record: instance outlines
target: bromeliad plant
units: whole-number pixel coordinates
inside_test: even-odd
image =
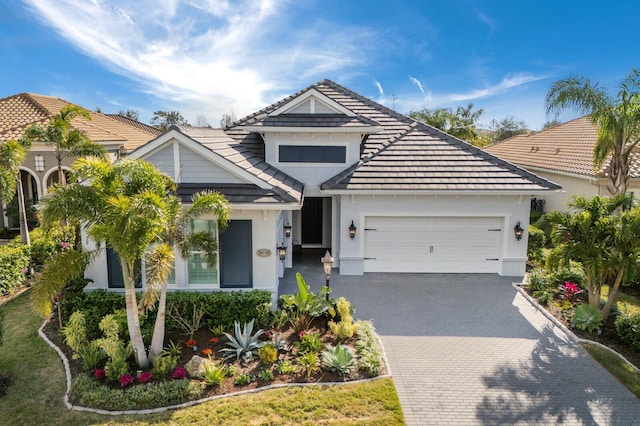
[[[252,320],[244,324],[244,325],[241,331],[239,322],[234,321],[235,337],[225,332],[226,337],[230,340],[226,344],[231,347],[221,349],[221,351],[227,359],[235,356],[237,361],[242,357],[243,362],[252,360],[255,355],[258,355],[259,349],[266,343],[260,341],[259,338],[265,332],[261,329],[252,335],[254,320]]]
[[[573,304],[577,303],[578,296],[585,292],[579,288],[577,284],[569,281],[566,281],[564,284],[559,286],[559,290],[562,292],[561,297],[566,300]]]

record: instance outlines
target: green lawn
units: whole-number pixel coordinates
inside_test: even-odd
[[[31,309],[28,292],[0,307],[5,313],[4,330],[4,343],[0,348],[0,371],[9,372],[13,377],[13,383],[6,395],[0,399],[0,424],[23,425],[41,424],[54,425],[107,425],[124,424],[139,425],[150,424],[173,425],[181,424],[200,425],[222,424],[227,425],[296,425],[300,424],[353,425],[404,425],[400,404],[391,379],[383,379],[363,384],[280,389],[209,402],[186,409],[156,415],[134,416],[106,416],[67,410],[64,405],[65,378],[63,365],[57,355],[36,333],[42,321]]]

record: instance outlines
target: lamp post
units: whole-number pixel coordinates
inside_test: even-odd
[[[330,284],[330,278],[331,274],[332,264],[334,260],[328,249],[325,254],[321,259],[323,266],[325,274],[326,298],[327,302],[329,300]]]

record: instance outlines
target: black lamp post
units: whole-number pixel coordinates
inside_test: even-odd
[[[354,221],[352,220],[351,224],[348,229],[349,233],[349,237],[352,239],[354,239],[356,235],[356,226],[354,225]]]
[[[516,239],[518,241],[522,239],[524,233],[524,229],[521,227],[521,223],[522,222],[518,221],[514,228],[514,235]]]
[[[325,254],[321,259],[323,266],[325,274],[326,298],[327,302],[329,300],[330,284],[330,280],[332,265],[334,260],[328,249]]]

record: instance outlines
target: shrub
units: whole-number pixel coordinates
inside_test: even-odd
[[[203,375],[204,381],[206,385],[214,387],[219,386],[226,376],[227,378],[226,367],[222,364],[215,364],[211,362],[204,362],[204,371]]]
[[[618,336],[621,340],[623,342],[631,347],[635,351],[640,351],[640,313],[631,314],[624,312],[616,316],[615,325]]]
[[[297,368],[288,360],[282,360],[276,367],[276,371],[280,374],[292,374],[296,372]]]
[[[244,325],[241,331],[240,324],[236,321],[234,325],[235,333],[235,337],[225,332],[225,334],[229,340],[226,344],[231,347],[220,349],[226,359],[235,356],[237,361],[241,356],[244,361],[246,361],[253,359],[253,357],[264,344],[258,339],[264,332],[263,330],[259,330],[254,334],[252,335],[254,321],[253,319]]]
[[[546,239],[544,231],[540,229],[533,225],[529,225],[528,232],[528,240],[527,253],[528,259],[531,263],[536,264],[540,264],[544,262],[544,255],[543,248],[544,248]]]
[[[578,329],[584,330],[592,332],[600,328],[603,322],[603,316],[599,309],[595,308],[588,304],[581,304],[575,308],[572,321]]]
[[[559,286],[563,284],[568,281],[576,284],[579,288],[583,289],[585,288],[584,284],[586,280],[584,270],[581,264],[575,262],[571,262],[569,268],[564,268],[554,271],[549,277],[550,285]]]
[[[375,330],[372,321],[358,321],[359,326],[356,332],[356,339],[355,344],[358,351],[358,369],[370,376],[378,376],[382,370],[383,364],[382,355],[375,336]]]
[[[528,273],[528,285],[532,292],[540,291],[545,289],[549,287],[547,273],[541,268],[536,268]]]
[[[298,353],[319,352],[324,349],[324,345],[321,340],[319,333],[305,333],[301,338],[299,342],[297,343]]]
[[[91,371],[95,370],[98,365],[105,359],[106,355],[104,351],[100,348],[97,341],[92,341],[85,346],[85,348],[81,350],[79,354],[83,362],[83,367],[85,371]]]
[[[320,367],[319,352],[308,352],[298,356],[297,361],[299,365],[303,368],[306,374],[307,380],[314,374],[320,371]]]
[[[29,247],[20,245],[18,246],[0,246],[0,295],[10,294],[26,283],[27,275],[29,269],[30,263]]]
[[[61,330],[64,337],[65,344],[72,350],[73,354],[72,358],[77,360],[80,356],[80,354],[88,344],[86,328],[86,321],[85,316],[82,312],[76,311],[69,317],[69,319],[66,326]]]
[[[268,343],[261,347],[258,351],[262,364],[271,365],[276,361],[278,357],[277,350],[272,343]]]
[[[321,353],[322,365],[329,371],[338,374],[339,376],[343,376],[349,374],[355,366],[355,356],[350,348],[338,344],[334,347],[330,347]]]
[[[73,226],[58,226],[45,232],[42,228],[36,228],[30,232],[30,238],[31,246],[30,250],[31,260],[34,265],[38,267],[43,266],[47,261],[51,260],[54,254],[66,250],[71,250],[75,241],[75,230]]]
[[[265,382],[273,381],[274,377],[273,372],[269,369],[263,369],[257,376],[258,379]]]
[[[178,404],[200,397],[202,393],[202,389],[197,383],[186,380],[148,383],[129,387],[123,390],[119,389],[113,389],[104,385],[85,374],[80,374],[73,381],[70,397],[75,404],[106,410],[119,410],[148,409]]]
[[[155,357],[153,361],[152,372],[153,377],[157,379],[163,379],[167,377],[170,373],[175,372],[176,367],[178,358],[173,356],[168,356],[164,354],[158,357]]]
[[[337,302],[337,306],[336,308],[340,317],[340,322],[329,321],[328,325],[332,333],[342,340],[353,337],[354,334],[358,327],[358,325],[353,322],[352,312],[350,303],[344,297],[340,297]]]
[[[241,386],[250,384],[256,380],[255,376],[247,374],[243,374],[239,376],[238,376],[235,381],[235,385]]]

